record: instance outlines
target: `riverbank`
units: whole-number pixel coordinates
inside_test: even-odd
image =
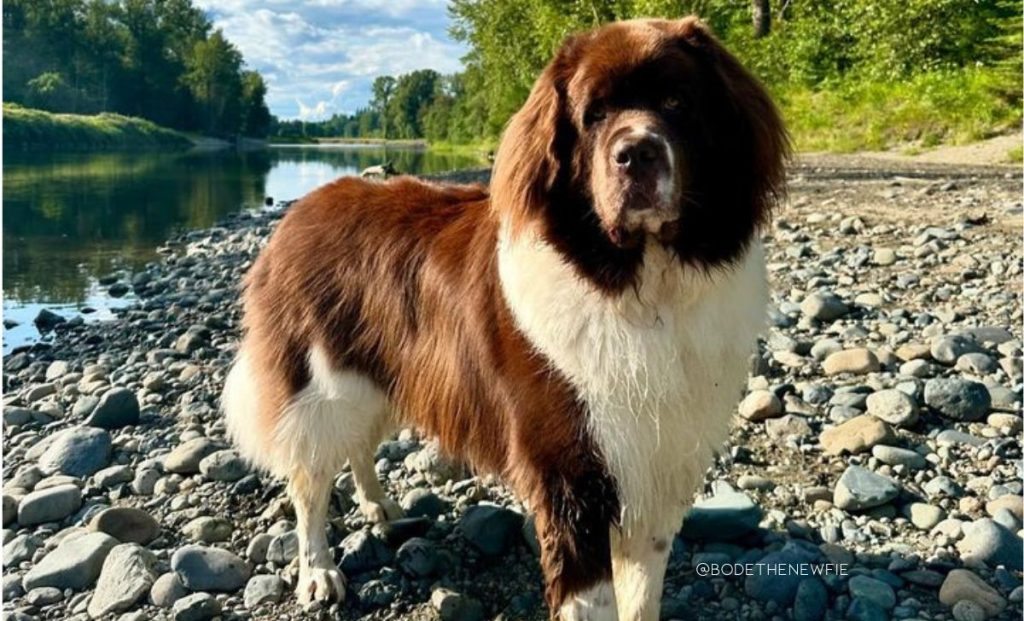
[[[60,114],[3,103],[3,145],[5,150],[34,151],[59,150],[68,151],[130,150],[164,149],[169,150],[183,150],[193,147],[193,141],[183,133],[156,125],[148,120],[108,113],[93,115]]]
[[[1020,171],[1007,168],[943,166],[833,156],[802,159],[791,170],[789,198],[765,239],[774,292],[766,328],[728,446],[707,479],[691,523],[672,544],[663,603],[665,619],[855,618],[1020,619],[1022,611],[1020,442],[1022,389]],[[180,235],[161,248],[162,259],[109,285],[133,290],[139,301],[111,322],[84,325],[74,319],[54,326],[54,341],[21,350],[4,359],[7,400],[4,411],[4,610],[55,619],[133,611],[147,619],[206,610],[256,620],[294,617],[294,519],[281,482],[250,470],[229,447],[216,402],[239,339],[238,281],[281,217],[274,212],[241,212],[212,228]],[[351,499],[351,478],[340,475],[331,498],[329,542],[348,578],[348,598],[320,617],[435,620],[440,606],[465,618],[546,619],[530,519],[502,486],[440,460],[432,444],[406,429],[379,448],[375,465],[388,491],[412,517],[383,526],[367,526]],[[459,181],[486,181],[487,171],[460,174]],[[703,570],[713,565],[734,575],[711,577]]]

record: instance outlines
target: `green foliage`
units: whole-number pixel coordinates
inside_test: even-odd
[[[145,118],[157,123],[184,130],[195,130],[231,137],[243,132],[263,136],[269,125],[269,113],[263,113],[266,86],[248,83],[241,56],[219,31],[211,34],[211,26],[203,11],[193,5],[191,0],[8,0],[3,3],[4,89],[5,100],[53,111],[91,114],[106,111]]]
[[[58,114],[39,110],[25,108],[15,104],[3,103],[3,148],[14,150],[45,150],[57,147],[67,151],[147,149],[151,148],[172,149],[182,149],[191,147],[192,141],[183,134],[157,125],[148,120],[107,113],[92,115]]]

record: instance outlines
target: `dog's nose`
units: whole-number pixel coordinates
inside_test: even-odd
[[[624,137],[618,140],[613,147],[611,157],[614,166],[621,171],[635,174],[652,167],[664,158],[664,147],[661,141],[650,135]]]

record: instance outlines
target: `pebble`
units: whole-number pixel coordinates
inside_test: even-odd
[[[871,448],[871,455],[883,463],[893,466],[902,466],[911,470],[918,470],[926,468],[928,463],[925,457],[914,451],[902,448],[879,444]]]
[[[785,608],[792,605],[800,585],[810,571],[810,564],[822,562],[820,552],[810,544],[805,545],[797,540],[791,540],[785,544],[781,550],[767,554],[758,561],[762,566],[806,567],[805,569],[789,571],[784,574],[771,574],[766,571],[751,572],[744,580],[744,590],[747,595],[762,602],[772,602]]]
[[[153,568],[156,558],[153,553],[134,543],[124,543],[112,548],[104,561],[94,593],[89,603],[88,610],[89,615],[95,618],[108,614],[127,610],[149,592],[157,576]]]
[[[82,504],[82,496],[81,491],[77,485],[69,483],[31,492],[22,499],[18,506],[17,518],[19,525],[28,526],[49,522],[57,522],[62,520],[78,510]]]
[[[200,462],[206,457],[220,449],[217,444],[205,437],[200,437],[189,440],[178,446],[163,459],[163,467],[166,472],[188,475],[198,473]]]
[[[56,433],[48,447],[37,462],[45,474],[60,473],[78,477],[86,477],[108,466],[112,450],[112,441],[109,433],[105,430],[92,427],[73,427]]]
[[[148,513],[139,509],[128,507],[114,507],[102,511],[93,518],[90,524],[90,528],[95,531],[106,533],[122,542],[129,543],[147,544],[157,537],[160,531],[160,524]]]
[[[158,577],[154,582],[150,590],[149,599],[150,603],[158,607],[165,608],[171,608],[175,602],[188,594],[187,590],[176,572],[167,572]]]
[[[948,365],[954,365],[960,357],[965,354],[980,351],[980,346],[972,339],[965,336],[957,335],[948,335],[934,338],[929,348],[931,356],[935,361]]]
[[[848,511],[860,511],[886,504],[895,498],[899,493],[899,487],[891,480],[860,466],[848,466],[836,485],[832,502],[840,509]]]
[[[195,542],[208,544],[226,541],[230,539],[233,529],[231,522],[224,518],[207,516],[201,516],[192,520],[182,528],[182,533],[191,540]]]
[[[418,517],[426,517],[433,520],[446,511],[448,507],[445,501],[428,489],[422,488],[415,488],[407,492],[401,500],[400,504],[405,512],[407,517],[413,518]]]
[[[912,427],[918,420],[918,406],[914,399],[901,391],[891,389],[875,392],[868,396],[866,401],[867,413],[885,422],[897,427]]]
[[[506,551],[522,528],[523,518],[521,514],[499,506],[480,504],[469,508],[463,515],[459,523],[459,529],[463,537],[475,548],[486,556],[498,556]]]
[[[840,455],[845,453],[856,454],[871,450],[875,446],[881,444],[894,444],[897,440],[894,430],[885,422],[870,415],[862,415],[851,419],[837,426],[829,428],[821,433],[819,439],[825,452],[832,455]]]
[[[123,387],[115,387],[104,393],[86,421],[86,425],[107,429],[116,429],[131,425],[137,425],[140,417],[139,403],[134,392]]]
[[[177,573],[185,587],[194,591],[234,591],[244,586],[250,575],[250,568],[248,564],[232,552],[218,548],[195,545],[187,545],[175,551],[171,558],[171,569]]]
[[[341,556],[340,568],[348,576],[371,570],[377,569],[389,563],[393,557],[393,553],[387,545],[368,530],[364,529],[351,534],[342,541],[340,546]]]
[[[836,295],[829,293],[812,293],[804,298],[800,305],[801,312],[810,319],[821,321],[832,321],[841,317],[847,314],[849,310],[845,303]]]
[[[907,517],[915,527],[928,532],[946,517],[945,511],[939,507],[934,506],[926,503],[910,503],[904,507],[903,512],[905,517]]]
[[[484,608],[479,602],[448,589],[438,588],[431,593],[431,604],[438,614],[441,621],[482,621],[484,617]]]
[[[763,421],[763,420],[780,416],[783,414],[783,406],[781,400],[772,392],[765,390],[756,390],[749,393],[741,402],[738,407],[739,414],[744,418],[753,422]]]
[[[983,384],[958,378],[932,378],[925,383],[924,400],[927,405],[944,416],[954,420],[967,422],[980,420],[989,412],[991,401],[988,391]]]
[[[243,598],[245,607],[251,610],[265,604],[271,604],[279,602],[283,596],[285,591],[285,585],[283,580],[279,577],[275,575],[257,575],[250,578],[245,587]]]
[[[1002,565],[1017,571],[1024,571],[1024,540],[991,518],[982,518],[971,523],[969,527],[964,527],[964,536],[957,546],[965,563],[971,565],[979,565],[983,564],[991,566]]]
[[[848,583],[848,588],[851,596],[858,599],[869,601],[884,609],[889,610],[895,607],[897,601],[895,592],[891,586],[880,580],[866,576],[859,575],[851,577]]]
[[[91,586],[99,576],[104,561],[110,551],[118,543],[115,539],[103,533],[88,533],[77,537],[66,539],[26,573],[23,579],[23,588],[27,591],[39,587],[50,586],[63,589],[83,589]]]
[[[1004,610],[1007,604],[1005,599],[994,589],[988,585],[974,573],[966,569],[952,569],[942,584],[939,593],[939,601],[949,607],[953,607],[958,602],[966,600],[971,601],[982,607],[988,616],[996,616]]]
[[[183,597],[173,604],[174,621],[206,621],[220,615],[222,608],[221,604],[211,594],[199,592]]]
[[[34,535],[28,534],[21,534],[8,541],[3,545],[2,554],[4,567],[16,567],[21,563],[32,559],[36,551],[43,546],[43,540]]]
[[[210,454],[199,462],[199,471],[208,478],[215,481],[230,482],[237,481],[249,473],[249,466],[236,450],[221,450]]]
[[[831,354],[822,362],[822,367],[826,375],[832,376],[846,373],[856,375],[862,375],[880,370],[880,364],[876,355],[868,349],[858,348],[841,351]]]

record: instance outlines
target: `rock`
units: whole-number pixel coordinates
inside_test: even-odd
[[[996,361],[990,356],[986,354],[976,352],[965,354],[959,357],[956,363],[955,368],[960,371],[979,376],[983,376],[996,371],[999,367]]]
[[[925,503],[910,503],[903,508],[904,516],[908,518],[914,526],[922,530],[929,531],[933,528],[946,517],[945,511],[938,507]]]
[[[428,577],[439,573],[442,566],[442,559],[436,545],[430,540],[418,537],[414,537],[402,544],[397,551],[396,558],[399,567],[408,574],[416,578]]]
[[[859,511],[886,504],[895,498],[899,493],[899,487],[891,480],[860,466],[849,466],[840,478],[836,486],[833,497],[833,503],[840,509],[847,511]]]
[[[993,517],[999,510],[1004,509],[1008,510],[1015,516],[1018,521],[1024,521],[1024,500],[1021,496],[1013,494],[1006,494],[994,500],[987,502],[985,506],[986,513]]]
[[[957,602],[966,600],[974,602],[982,607],[988,616],[995,616],[1001,613],[1006,607],[1006,601],[1000,594],[972,572],[965,569],[953,569],[947,576],[940,589],[938,597],[941,603],[950,607],[954,606]]]
[[[95,531],[106,533],[122,542],[129,543],[147,544],[157,537],[160,531],[160,526],[156,519],[143,510],[127,507],[114,507],[102,511],[95,516],[90,524],[90,528]]]
[[[991,406],[991,400],[987,389],[983,384],[958,378],[935,378],[927,381],[925,385],[924,398],[926,404],[946,417],[955,420],[967,422],[979,420],[987,414]]]
[[[70,588],[78,590],[90,587],[96,580],[99,575],[105,559],[112,548],[117,545],[117,541],[105,533],[88,533],[83,535],[65,540],[26,573],[23,579],[23,587],[27,590],[39,587],[50,586],[62,589]]]
[[[45,474],[61,473],[77,477],[88,477],[108,465],[112,449],[112,443],[110,435],[107,431],[92,427],[73,427],[57,433],[37,463]]]
[[[890,614],[883,608],[872,601],[861,598],[853,598],[846,612],[845,621],[890,621]]]
[[[891,390],[877,391],[868,396],[866,401],[867,413],[885,422],[898,427],[912,427],[918,420],[918,407],[913,398],[898,390]]]
[[[834,455],[840,455],[846,453],[854,454],[864,452],[879,444],[894,444],[897,440],[896,434],[888,424],[870,415],[862,415],[851,419],[835,427],[826,429],[820,434],[819,439],[825,452]]]
[[[750,532],[758,527],[762,516],[762,511],[746,494],[735,492],[727,492],[696,502],[684,519],[680,534],[685,538],[707,541],[726,541],[735,539]]]
[[[739,405],[738,411],[741,416],[746,419],[755,422],[762,421],[766,419],[780,416],[784,413],[782,403],[774,393],[766,390],[755,390],[748,394]]]
[[[149,592],[156,578],[156,574],[153,569],[156,559],[152,553],[135,543],[125,543],[112,548],[104,561],[96,588],[88,606],[88,613],[94,618],[114,612],[124,611],[131,607]]]
[[[744,583],[744,589],[747,595],[762,602],[774,602],[783,608],[791,606],[795,599],[800,583],[806,579],[811,570],[810,565],[821,561],[820,552],[812,546],[798,541],[788,541],[781,550],[767,554],[758,561],[762,566],[791,567],[802,567],[803,569],[781,574],[762,572],[754,572],[746,576]]]
[[[206,621],[220,615],[222,607],[220,603],[211,595],[207,593],[194,593],[176,601],[173,606],[174,621]]]
[[[340,544],[341,554],[340,568],[348,576],[380,568],[392,561],[393,554],[386,544],[368,530],[364,529],[350,534]]]
[[[232,482],[242,478],[250,471],[248,465],[236,450],[219,450],[202,459],[199,464],[199,471],[209,479],[217,481]]]
[[[880,370],[880,364],[875,354],[868,349],[858,348],[841,351],[831,354],[822,362],[822,367],[825,373],[830,376],[846,373],[857,375],[862,375]]]
[[[886,610],[891,610],[896,604],[896,595],[891,586],[880,580],[866,576],[858,575],[850,578],[848,585],[850,596],[869,601]]]
[[[266,561],[270,545],[276,537],[266,533],[261,533],[251,539],[246,551],[246,556],[252,564],[261,564]]]
[[[12,496],[7,494],[2,494],[2,510],[0,510],[2,514],[2,522],[4,529],[16,521],[16,517],[18,504],[18,500]]]
[[[846,315],[849,311],[848,307],[843,302],[840,298],[830,293],[812,293],[804,298],[800,305],[801,312],[810,319],[821,321],[832,321]]]
[[[175,552],[171,559],[171,568],[177,573],[185,587],[194,591],[234,591],[241,588],[249,578],[250,568],[246,562],[231,552],[218,548],[195,545],[186,545]]]
[[[230,521],[220,517],[202,516],[192,520],[182,528],[182,532],[190,539],[195,542],[204,543],[214,543],[229,540],[233,531],[233,527]]]
[[[49,522],[57,522],[67,517],[79,509],[82,503],[82,494],[77,485],[69,483],[31,492],[23,498],[18,507],[18,523],[23,526],[29,526]]]
[[[285,585],[283,580],[275,575],[258,575],[251,577],[245,587],[244,596],[244,603],[246,608],[251,610],[261,605],[276,603],[280,601],[285,591]]]
[[[137,425],[140,417],[139,403],[134,392],[123,387],[114,387],[103,394],[85,424],[90,426],[108,429],[116,429],[131,425]]]
[[[38,329],[42,332],[50,331],[58,325],[66,322],[65,318],[49,310],[44,308],[35,317],[34,322]]]
[[[43,546],[43,540],[33,535],[23,534],[8,541],[3,547],[2,552],[3,564],[5,568],[17,567],[21,563],[32,559],[37,549]]]
[[[801,416],[788,414],[778,418],[765,420],[765,430],[768,436],[777,441],[784,441],[790,437],[803,438],[809,436],[812,432],[810,426],[805,418]]]
[[[25,596],[26,602],[33,606],[40,607],[47,606],[62,601],[64,598],[63,591],[54,587],[39,587],[28,592]]]
[[[828,605],[828,593],[823,581],[815,576],[801,580],[796,593],[793,605],[793,621],[819,621],[824,618]]]
[[[480,504],[470,507],[463,515],[459,523],[459,529],[463,537],[475,548],[486,556],[496,556],[502,554],[510,545],[522,526],[523,518],[520,514],[505,508],[493,505]]]
[[[106,468],[99,471],[93,476],[93,480],[96,486],[107,489],[114,487],[120,484],[129,482],[133,479],[133,474],[130,466],[124,465],[117,465]]]
[[[99,403],[99,398],[91,395],[86,395],[77,399],[72,409],[72,415],[77,418],[84,418],[89,416]]]
[[[289,564],[292,560],[298,557],[299,551],[299,542],[297,533],[293,529],[272,538],[269,542],[266,554],[266,560],[282,566]]]
[[[404,495],[400,504],[408,518],[422,517],[426,517],[433,520],[448,509],[447,503],[438,496],[428,489],[422,488],[414,488]]]
[[[953,605],[952,614],[955,621],[985,621],[987,615],[984,609],[981,605],[976,603],[971,600],[962,600]]]
[[[154,493],[156,483],[161,477],[160,471],[154,468],[140,468],[135,474],[131,484],[132,491],[136,494],[142,496],[148,496]]]
[[[940,446],[947,446],[958,445],[978,447],[985,443],[984,439],[970,434],[958,431],[954,429],[943,429],[935,438],[936,443]]]
[[[879,444],[873,447],[871,452],[874,457],[883,463],[893,466],[901,465],[911,470],[918,470],[926,468],[928,463],[925,457],[911,450]]]
[[[436,588],[431,595],[431,604],[437,612],[441,621],[482,621],[484,617],[484,611],[482,605],[477,601],[450,590],[442,588]]]
[[[1024,543],[1019,536],[1009,530],[1004,526],[989,518],[983,518],[973,522],[969,528],[965,526],[964,530],[965,536],[957,545],[966,564],[984,564],[994,567],[1000,564],[1017,571],[1024,571]]]
[[[163,463],[164,470],[171,473],[184,474],[194,474],[199,472],[199,465],[202,460],[219,449],[217,444],[205,437],[198,437],[181,444],[165,456]]]
[[[956,363],[958,358],[964,354],[969,353],[978,352],[982,350],[976,341],[967,337],[959,335],[950,335],[934,338],[930,346],[931,357],[936,361],[948,365],[952,365]]]
[[[170,608],[178,600],[186,596],[188,592],[177,573],[172,571],[164,574],[155,580],[150,590],[149,601],[154,605],[163,608]]]

